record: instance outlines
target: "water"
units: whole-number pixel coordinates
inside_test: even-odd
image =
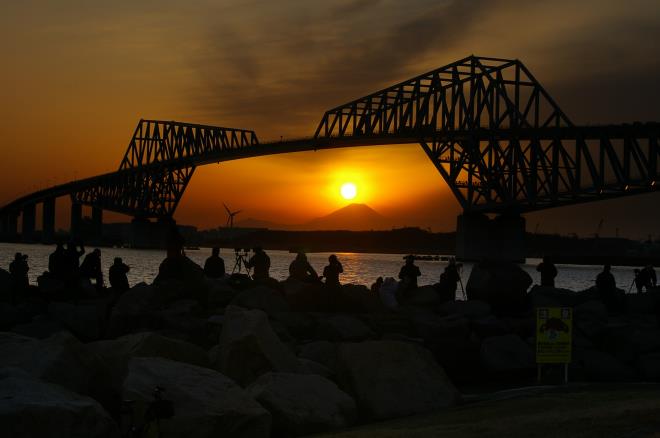
[[[340,282],[363,284],[369,286],[380,276],[391,276],[396,278],[404,260],[401,254],[343,253],[336,253],[344,268],[344,274],[340,276]],[[107,272],[115,257],[122,257],[125,263],[131,267],[128,277],[131,285],[144,281],[148,283],[152,282],[158,272],[159,265],[165,256],[165,252],[161,250],[148,250],[117,248],[102,248],[102,262],[104,275],[107,279]],[[27,254],[30,268],[29,277],[31,283],[36,284],[36,278],[47,270],[48,256],[54,249],[54,245],[0,243],[0,267],[7,269],[16,252]],[[559,273],[555,286],[578,291],[593,286],[597,275],[603,268],[599,266],[571,265],[557,265]],[[271,276],[279,280],[284,280],[288,275],[288,266],[296,255],[285,251],[267,251],[271,259]],[[431,261],[416,261],[423,275],[419,280],[420,285],[436,283],[447,262]],[[612,271],[617,281],[617,286],[628,291],[634,277],[633,267],[613,267]],[[320,275],[327,264],[329,253],[310,253],[307,258]],[[210,249],[203,248],[199,250],[189,250],[186,254],[201,266],[210,254]],[[522,266],[532,277],[535,283],[540,283],[540,274],[534,270],[540,259],[527,259],[527,263]],[[225,261],[226,268],[230,273],[235,263],[234,250],[222,248],[219,253]],[[472,263],[465,263],[461,273],[463,284],[467,283],[472,267]],[[93,248],[86,248],[88,252]]]

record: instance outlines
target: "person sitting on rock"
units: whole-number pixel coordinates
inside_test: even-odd
[[[309,263],[306,254],[300,250],[297,255],[295,259],[290,263],[289,270],[290,278],[300,281],[305,282],[313,282],[318,281],[318,275],[311,265]]]
[[[48,270],[51,276],[62,281],[67,264],[65,250],[62,242],[58,241],[56,244],[56,248],[54,252],[49,255]]]
[[[83,261],[80,267],[80,276],[90,280],[94,280],[97,289],[101,289],[103,286],[103,275],[101,265],[101,253],[100,249],[96,248],[93,252],[87,255]]]
[[[544,256],[543,261],[537,266],[536,270],[541,273],[541,286],[555,287],[555,278],[558,274],[556,266],[551,262],[549,257]]]
[[[19,252],[17,252],[14,259],[9,266],[10,277],[13,291],[17,292],[24,291],[29,288],[29,282],[28,275],[29,267],[27,261],[28,256]],[[12,302],[15,302],[15,295],[12,295]]]
[[[378,277],[374,283],[371,286],[370,290],[374,293],[379,293],[380,290],[384,280],[383,281],[383,277]]]
[[[261,247],[255,246],[253,249],[254,255],[249,259],[245,265],[249,269],[254,269],[252,277],[256,281],[260,282],[264,282],[268,281],[269,277],[270,262],[270,258]]]
[[[343,273],[343,266],[338,260],[337,255],[331,254],[328,259],[329,263],[324,269],[323,272],[323,276],[325,279],[325,285],[331,287],[337,288],[340,287],[339,274]]]
[[[413,255],[408,255],[405,259],[406,261],[404,265],[400,270],[398,277],[401,281],[400,286],[400,290],[405,291],[418,288],[417,279],[421,274],[420,269],[414,263],[415,259]]]
[[[636,286],[638,293],[642,293],[645,287],[647,292],[653,287],[657,284],[657,278],[653,267],[649,265],[641,269],[636,269],[634,282]]]
[[[124,292],[130,288],[127,276],[127,274],[131,268],[128,265],[124,264],[122,258],[116,257],[114,260],[114,264],[110,267],[109,272],[109,281],[111,286],[115,292],[120,293]]]
[[[204,267],[204,273],[207,277],[212,278],[221,278],[225,276],[225,264],[223,259],[219,255],[219,248],[215,246],[212,250],[212,255],[206,259]]]

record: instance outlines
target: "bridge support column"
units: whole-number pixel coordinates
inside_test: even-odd
[[[464,213],[457,218],[457,234],[456,255],[459,260],[479,261],[485,259],[525,263],[525,248],[524,244],[525,232],[525,219],[517,215],[504,215],[491,219],[481,214]]]
[[[71,205],[70,231],[71,238],[77,238],[81,237],[82,227],[82,204],[74,202]]]
[[[18,214],[14,212],[10,212],[3,215],[0,219],[0,223],[1,227],[0,232],[0,236],[4,239],[10,241],[14,241],[17,236],[17,224]]]
[[[102,236],[103,230],[103,210],[98,207],[92,207],[92,232],[95,239],[100,240]]]
[[[42,218],[42,243],[49,243],[53,241],[55,233],[55,197],[45,199],[43,203]]]
[[[31,241],[34,239],[36,219],[36,204],[28,204],[23,207],[22,216],[22,241]]]

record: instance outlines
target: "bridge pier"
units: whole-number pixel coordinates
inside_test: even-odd
[[[17,232],[18,214],[14,212],[9,212],[0,216],[0,236],[5,240],[11,241],[15,240],[17,236]]]
[[[92,225],[91,229],[93,237],[100,240],[102,236],[103,230],[103,210],[98,207],[92,207],[92,215],[91,219],[92,221]]]
[[[36,204],[32,203],[24,206],[22,212],[22,240],[26,242],[33,241],[35,237],[36,213]]]
[[[457,232],[456,255],[459,260],[470,261],[478,261],[486,259],[524,263],[525,259],[525,219],[518,215],[503,215],[490,219],[484,214],[464,213],[458,216],[457,225]]]
[[[82,204],[74,202],[72,202],[71,206],[70,229],[70,234],[71,238],[80,238],[82,230]]]
[[[45,199],[43,203],[42,218],[42,243],[50,243],[53,241],[55,233],[55,203],[56,201],[54,197]]]
[[[132,248],[155,248],[166,249],[168,234],[173,223],[173,220],[160,220],[153,222],[148,219],[142,218],[134,218],[131,222],[131,226],[129,236],[129,243]]]

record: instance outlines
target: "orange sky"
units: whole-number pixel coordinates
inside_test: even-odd
[[[660,6],[653,0],[525,2],[506,0],[423,0],[404,2],[389,0],[346,0],[333,2],[164,0],[93,2],[83,0],[25,1],[0,4],[0,48],[4,58],[0,75],[0,143],[4,153],[0,169],[0,205],[39,188],[116,169],[139,118],[158,118],[254,129],[262,140],[312,135],[324,110],[473,53],[480,55],[521,58],[574,121],[581,123],[660,120],[659,60]],[[179,222],[210,228],[225,223],[222,202],[245,212],[240,215],[283,223],[301,223],[347,204],[338,195],[339,184],[350,179],[358,184],[359,195],[355,202],[365,202],[398,225],[418,225],[436,230],[453,230],[459,206],[418,145],[313,152],[260,158],[206,166],[197,170],[175,216]],[[632,227],[616,202],[576,212],[587,218],[570,224],[577,232],[587,232],[605,215],[605,232]],[[637,234],[660,232],[655,220],[647,219],[648,199],[625,203],[628,212],[640,212],[640,220],[633,225]],[[532,214],[528,222],[541,223],[541,231],[572,231],[561,225],[567,211]]]

